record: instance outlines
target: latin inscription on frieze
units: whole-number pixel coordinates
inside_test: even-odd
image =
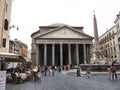
[[[90,40],[36,40],[36,44],[44,44],[42,43],[50,44],[54,44],[52,43],[57,44],[65,43],[64,44],[66,43],[67,45],[68,43],[75,44],[92,44],[92,41]]]

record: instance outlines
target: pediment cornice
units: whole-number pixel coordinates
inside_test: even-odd
[[[34,37],[37,38],[89,38],[93,39],[93,37],[86,34],[82,31],[76,29],[66,25],[65,26],[61,26],[57,28],[50,30],[41,34],[41,33],[38,34]]]

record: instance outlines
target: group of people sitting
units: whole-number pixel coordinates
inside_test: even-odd
[[[31,80],[35,80],[35,82],[38,78],[39,76],[40,78],[40,72],[39,74],[40,69],[39,66],[35,65],[31,65],[30,67],[24,67],[23,65],[19,65],[15,68],[10,70],[12,71],[10,72],[8,72],[7,75],[7,80],[9,81],[13,81],[15,83],[20,83],[24,81]]]

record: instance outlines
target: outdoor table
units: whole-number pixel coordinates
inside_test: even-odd
[[[22,79],[23,80],[27,79],[27,74],[25,73],[20,73],[20,76]]]

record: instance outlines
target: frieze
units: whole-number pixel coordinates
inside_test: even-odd
[[[90,40],[36,40],[36,44],[62,44],[62,43],[66,44],[70,43],[71,44],[92,44],[92,41]]]

